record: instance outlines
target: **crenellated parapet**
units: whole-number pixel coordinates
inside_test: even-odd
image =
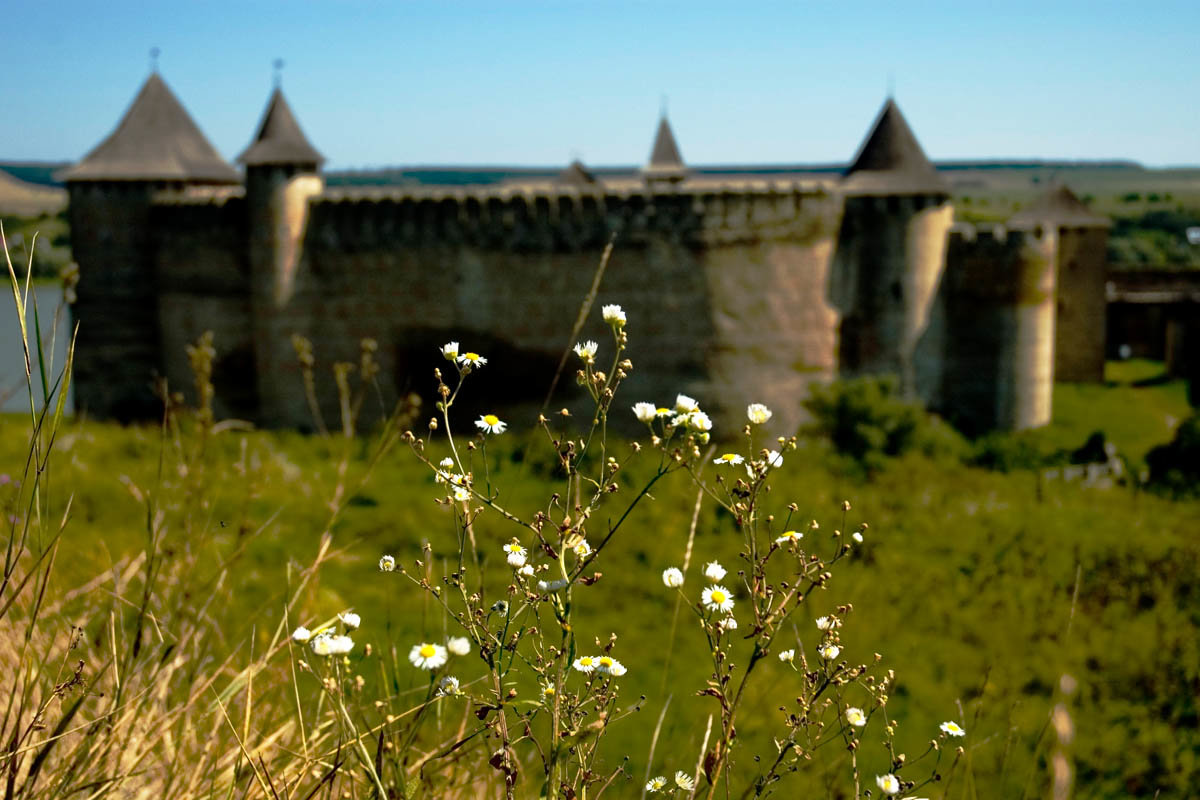
[[[331,189],[312,199],[313,241],[316,246],[368,251],[382,246],[459,245],[514,252],[573,252],[602,249],[615,233],[620,247],[643,246],[653,239],[669,239],[696,246],[728,245],[773,239],[807,239],[827,233],[837,215],[838,200],[818,185],[794,183],[724,190],[720,187],[610,190],[568,186],[538,191],[505,188],[444,191],[400,189]]]

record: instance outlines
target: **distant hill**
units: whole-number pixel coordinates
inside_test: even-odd
[[[63,185],[54,179],[54,174],[66,167],[72,162],[10,162],[0,161],[0,170],[22,181],[40,186],[59,187]]]
[[[67,192],[63,189],[24,181],[13,176],[6,171],[0,171],[0,215],[22,217],[32,217],[57,214],[67,204]]]

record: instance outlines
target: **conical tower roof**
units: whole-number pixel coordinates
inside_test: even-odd
[[[1028,207],[1014,214],[1008,221],[1008,228],[1025,228],[1040,225],[1053,225],[1057,227],[1109,227],[1112,223],[1108,218],[1094,213],[1065,185],[1057,184],[1052,186]]]
[[[307,140],[280,89],[275,87],[259,126],[257,135],[249,147],[237,159],[248,166],[275,164],[287,164],[320,165],[325,159]]]
[[[152,73],[114,131],[78,163],[59,174],[61,181],[176,181],[210,183],[241,183],[240,174],[217,153],[171,90],[157,73]]]
[[[581,186],[589,186],[597,183],[596,177],[585,167],[579,159],[575,159],[556,177],[559,183]]]
[[[686,177],[688,171],[683,161],[674,135],[666,115],[664,113],[660,119],[649,161],[643,169],[645,176],[650,179],[681,180]]]
[[[927,157],[895,102],[889,97],[843,179],[843,190],[851,194],[884,195],[949,194],[948,186]]]

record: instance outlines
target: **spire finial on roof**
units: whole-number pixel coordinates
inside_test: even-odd
[[[889,70],[887,78],[887,100],[894,100],[895,94],[895,75],[893,70]]]
[[[282,71],[285,65],[284,59],[278,57],[273,60],[273,87],[278,89],[281,85],[282,77]]]
[[[666,118],[668,114],[668,96],[665,92],[660,95],[660,117]]]
[[[158,74],[158,60],[162,50],[156,46],[151,48],[149,52],[150,64],[150,70],[152,74]]]

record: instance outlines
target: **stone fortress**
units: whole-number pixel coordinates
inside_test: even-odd
[[[69,189],[72,245],[81,276],[74,308],[79,327],[75,384],[79,409],[94,416],[137,419],[157,414],[151,377],[162,374],[175,389],[192,386],[185,347],[206,331],[214,332],[216,411],[267,426],[312,427],[292,335],[311,339],[318,365],[358,361],[361,339],[375,339],[385,406],[409,390],[430,397],[441,343],[454,339],[490,358],[473,398],[481,410],[540,404],[610,239],[615,245],[592,313],[579,337],[611,345],[598,314],[601,303],[620,303],[628,313],[633,367],[620,407],[642,399],[668,405],[678,391],[695,396],[721,422],[741,427],[747,402],[764,402],[776,412],[776,431],[795,429],[810,385],[841,377],[893,373],[907,394],[969,431],[1035,427],[1050,421],[1053,381],[1102,381],[1105,352],[1105,261],[1108,221],[1091,213],[1062,185],[994,230],[956,225],[948,186],[925,155],[894,101],[886,102],[845,174],[702,174],[688,169],[664,114],[645,168],[600,178],[576,161],[555,179],[482,186],[326,188],[321,159],[277,86],[237,171],[220,157],[159,75],[152,73],[113,133],[62,176]],[[553,407],[572,403],[574,364],[570,361]],[[337,405],[330,376],[318,402],[335,418]]]

